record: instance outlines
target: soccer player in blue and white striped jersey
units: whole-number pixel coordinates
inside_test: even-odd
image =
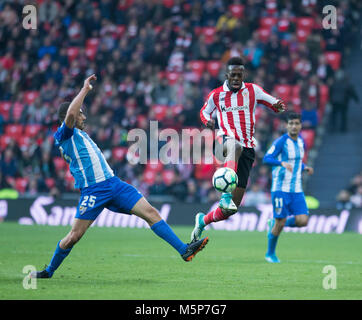
[[[301,115],[296,113],[289,113],[287,120],[287,133],[275,140],[263,159],[264,163],[272,166],[272,181],[271,194],[273,209],[273,218],[268,221],[269,228],[268,233],[268,249],[265,257],[268,262],[275,263],[280,262],[275,253],[278,238],[284,226],[293,227],[302,227],[307,225],[309,214],[302,187],[302,172],[307,170],[308,174],[313,174],[313,168],[307,166],[302,162],[305,150],[304,142],[300,135],[300,132],[302,128]]]
[[[105,207],[115,212],[130,214],[134,214],[147,222],[154,233],[174,247],[185,261],[189,261],[208,243],[208,237],[188,244],[181,241],[169,226],[161,217],[156,209],[152,206],[148,202],[137,189],[116,177],[101,151],[84,130],[86,117],[81,108],[85,97],[92,88],[90,81],[96,80],[95,74],[84,80],[84,86],[72,102],[63,103],[60,107],[58,113],[61,125],[54,135],[55,143],[60,149],[63,157],[69,164],[71,173],[75,180],[75,187],[80,189],[81,194],[74,221],[70,232],[58,243],[50,263],[44,270],[33,273],[31,277],[42,278],[51,278],[53,274],[70,252],[75,244],[79,241],[89,227]]]

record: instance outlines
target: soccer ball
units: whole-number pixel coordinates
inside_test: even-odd
[[[212,181],[214,188],[218,191],[224,193],[230,193],[236,188],[238,181],[238,177],[234,170],[230,168],[224,167],[217,169],[213,176]]]

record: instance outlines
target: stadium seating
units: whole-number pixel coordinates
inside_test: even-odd
[[[222,64],[220,61],[212,60],[207,62],[206,69],[209,74],[214,77],[218,77]]]
[[[268,41],[271,35],[271,30],[272,29],[268,28],[262,27],[264,28],[260,28],[257,30],[258,36],[260,40],[261,41],[265,43]]]
[[[125,157],[127,153],[127,147],[116,147],[112,149],[112,158],[116,161],[122,161]]]
[[[194,60],[189,62],[189,65],[192,71],[196,76],[196,77],[198,81],[201,77],[206,67],[206,62],[201,60]]]
[[[167,186],[171,185],[173,182],[175,177],[175,173],[174,170],[168,169],[167,170],[163,170],[161,173],[163,181],[166,185]]]
[[[315,135],[315,131],[311,129],[303,129],[300,133],[305,142],[307,150],[309,151],[313,146],[314,144]]]
[[[232,14],[232,16],[238,19],[241,19],[243,17],[244,13],[244,9],[245,9],[244,5],[240,4],[232,4],[230,5],[229,6],[229,10]]]
[[[13,138],[16,139],[21,136],[22,136],[23,132],[23,126],[20,124],[7,124],[5,128],[5,134],[8,135]]]
[[[39,91],[28,91],[24,93],[24,102],[28,105],[32,104],[39,96]]]
[[[288,103],[290,101],[292,92],[292,87],[291,85],[287,85],[283,84],[284,85],[275,85],[274,88],[275,91],[277,96],[282,99],[285,103]]]
[[[27,178],[21,177],[17,177],[19,178],[15,178],[15,186],[16,190],[20,193],[24,193],[26,190],[28,183],[29,182]]]
[[[7,121],[9,120],[11,105],[12,105],[11,102],[5,101],[0,101],[0,113],[6,122]]]
[[[329,51],[325,53],[326,62],[334,69],[332,70],[337,70],[340,68],[341,60],[341,53],[336,51]]]

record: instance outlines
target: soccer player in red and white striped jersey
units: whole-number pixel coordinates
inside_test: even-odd
[[[219,129],[217,133],[216,143],[222,143],[224,155],[226,155],[224,166],[232,169],[238,174],[238,185],[232,194],[228,193],[223,193],[218,208],[206,214],[198,213],[195,219],[195,227],[191,235],[192,240],[199,239],[204,228],[207,224],[227,219],[231,215],[235,213],[242,200],[246,187],[250,171],[255,158],[255,153],[254,149],[256,141],[254,137],[255,127],[255,109],[257,104],[262,104],[277,113],[285,111],[286,108],[284,102],[272,96],[255,83],[244,83],[245,71],[244,63],[242,59],[238,57],[233,57],[227,62],[226,79],[223,85],[211,91],[205,103],[200,112],[200,116],[202,121],[209,129],[215,129],[215,122],[212,118],[212,113],[216,112]]]

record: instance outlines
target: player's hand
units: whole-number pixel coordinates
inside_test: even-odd
[[[87,78],[84,82],[84,84],[83,88],[87,90],[88,91],[92,90],[93,87],[92,86],[90,82],[93,80],[94,81],[98,79],[96,78],[95,74],[92,74],[91,76]]]
[[[308,175],[313,175],[314,171],[315,170],[311,167],[307,167],[309,166],[305,167],[305,172],[306,170]]]
[[[276,110],[277,108],[278,113],[281,113],[285,111],[286,110],[286,106],[282,100],[278,100],[277,103],[276,102],[273,106]]]
[[[282,166],[288,170],[288,171],[293,172],[293,168],[292,165],[287,162],[282,161],[284,162],[281,163],[281,167]]]
[[[207,127],[213,130],[214,130],[215,126],[215,120],[212,119],[208,121],[206,125]]]

